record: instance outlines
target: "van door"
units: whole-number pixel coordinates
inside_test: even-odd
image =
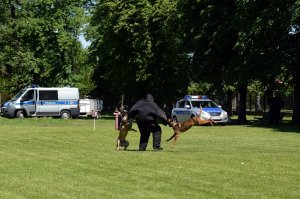
[[[35,114],[36,112],[36,91],[33,89],[29,89],[20,99],[20,103],[21,107],[25,109],[28,115],[31,116]]]
[[[37,109],[37,115],[42,116],[58,116],[59,114],[58,94],[58,91],[56,90],[38,90],[38,94]]]

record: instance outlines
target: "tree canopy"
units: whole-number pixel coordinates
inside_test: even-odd
[[[104,95],[120,96],[125,93],[130,100],[139,98],[145,94],[145,92],[155,93],[159,100],[167,104],[171,100],[170,96],[177,96],[183,93],[189,82],[188,76],[190,72],[188,67],[181,67],[188,64],[188,57],[180,48],[182,40],[181,39],[180,22],[180,13],[178,13],[176,1],[160,0],[161,1],[133,0],[135,1],[101,0],[95,8],[91,22],[91,28],[89,34],[92,41],[92,45],[89,49],[91,52],[91,57],[97,65],[94,77],[98,87]]]
[[[76,72],[79,70],[80,60],[77,59],[82,51],[78,36],[82,30],[82,26],[85,22],[83,4],[83,0],[68,0],[64,1],[54,0],[3,0],[1,4],[0,37],[0,65],[2,70],[1,85],[3,92],[14,92],[22,87],[35,83],[44,86],[73,86],[76,82]]]

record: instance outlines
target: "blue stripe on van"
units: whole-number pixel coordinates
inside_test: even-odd
[[[75,101],[68,101],[64,100],[61,100],[57,101],[41,101],[36,104],[41,105],[78,105],[78,101],[77,100]]]
[[[27,101],[23,102],[23,105],[34,105],[34,102],[32,101]],[[18,104],[20,104],[19,102]]]
[[[34,105],[34,102],[32,101],[25,101],[21,103],[19,102],[14,105]]]
[[[37,105],[78,105],[78,100],[72,101],[62,100],[58,100],[60,101],[41,101],[37,102]],[[22,103],[16,103],[16,105],[34,105],[34,102],[32,101],[26,101]]]

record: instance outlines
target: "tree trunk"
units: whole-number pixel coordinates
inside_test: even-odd
[[[294,103],[292,119],[292,123],[296,125],[300,125],[300,71],[299,69],[296,73],[296,82],[294,90]]]
[[[257,92],[256,95],[256,102],[255,111],[256,113],[260,113],[261,111],[261,97],[259,92]]]
[[[238,89],[239,94],[240,94],[238,114],[238,121],[241,123],[248,121],[246,119],[246,108],[247,92],[247,85],[241,85]]]
[[[227,92],[226,107],[225,107],[227,112],[229,116],[232,116],[233,115],[232,108],[233,91],[229,90]]]

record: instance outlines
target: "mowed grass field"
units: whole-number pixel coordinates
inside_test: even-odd
[[[171,143],[164,141],[173,134],[171,128],[162,126],[163,131],[162,140],[163,151],[152,151],[152,136],[146,152],[138,152],[139,132],[130,132],[128,136],[129,146],[127,151],[115,151],[115,143],[118,133],[114,128],[114,119],[101,119],[96,121],[96,129],[93,131],[93,120],[83,119],[64,120],[47,118],[13,119],[0,118],[0,198],[111,198],[118,199],[131,198],[159,199],[194,198],[215,199],[230,198],[243,199],[276,198],[281,199],[300,198],[300,132],[298,128],[283,124],[275,127],[259,125],[235,125],[204,127],[194,127],[189,131],[181,135],[174,150],[169,147]],[[138,129],[135,123],[132,128]]]

